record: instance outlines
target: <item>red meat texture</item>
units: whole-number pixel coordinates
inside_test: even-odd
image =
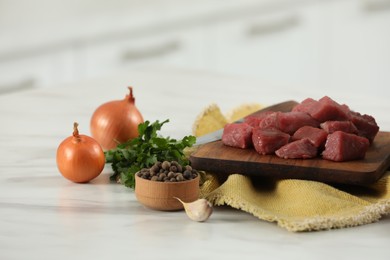
[[[261,113],[253,115],[250,115],[244,118],[244,123],[246,123],[252,126],[253,127],[258,127],[262,120],[267,116],[276,112],[271,111],[266,111]]]
[[[252,137],[253,145],[255,149],[258,153],[263,155],[270,154],[274,154],[275,151],[289,142],[290,136],[290,135],[283,132],[277,129],[273,129],[269,128],[269,129],[254,128],[253,131]]]
[[[358,130],[354,124],[350,121],[327,121],[325,122],[320,124],[320,127],[324,130],[329,134],[333,133],[337,131],[342,131],[348,133],[358,134]]]
[[[302,126],[309,126],[318,127],[319,123],[314,119],[306,112],[275,112],[265,117],[260,123],[259,127],[263,129],[270,128],[275,128],[280,130],[291,135]]]
[[[275,152],[276,155],[281,158],[288,159],[308,159],[313,158],[317,156],[317,147],[308,139],[306,138],[291,142],[283,146],[277,150]]]
[[[341,105],[333,100],[327,96],[325,96],[317,101],[311,98],[306,99],[299,104],[295,107],[294,107],[292,111],[296,111],[305,112],[309,114],[320,123],[331,120],[349,120],[349,108],[345,105]]]
[[[325,144],[325,149],[322,154],[322,157],[325,159],[335,161],[348,161],[352,160],[363,159],[368,148],[370,144],[367,138],[362,137],[352,134],[346,133],[341,131],[337,131],[329,135]]]
[[[328,135],[327,132],[322,129],[314,127],[308,126],[304,126],[300,128],[293,134],[292,139],[293,141],[306,138],[313,143],[314,146],[318,148],[323,147],[326,141]]]
[[[358,131],[358,135],[361,136],[365,137],[372,143],[376,135],[379,131],[379,127],[376,122],[374,118],[371,116],[366,114],[362,115],[361,114],[357,112],[351,111],[350,118],[351,122],[355,125]]]
[[[249,125],[245,123],[230,123],[232,124],[227,124],[225,125],[222,137],[222,142],[226,145],[243,149],[248,148],[252,146],[252,127]]]
[[[243,123],[226,124],[221,141],[226,145],[244,149],[253,147],[260,155],[275,154],[281,158],[296,159],[307,159],[322,156],[323,159],[335,161],[345,161],[363,159],[370,145],[379,131],[379,127],[373,117],[369,115],[363,114],[350,110],[348,106],[344,104],[340,104],[327,96],[325,96],[318,100],[311,98],[307,98],[293,108],[291,112],[265,112],[260,114],[248,116]]]

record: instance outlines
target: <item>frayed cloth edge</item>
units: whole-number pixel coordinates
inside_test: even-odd
[[[365,207],[355,215],[347,215],[342,217],[336,216],[322,216],[306,218],[303,218],[299,220],[289,220],[268,214],[263,210],[252,206],[244,201],[238,201],[238,200],[228,196],[214,193],[206,197],[215,206],[227,205],[232,207],[249,213],[262,220],[270,222],[276,222],[278,226],[287,229],[288,231],[295,232],[316,231],[352,227],[373,223],[379,220],[383,216],[390,214],[390,200],[385,199],[381,200],[374,204]]]

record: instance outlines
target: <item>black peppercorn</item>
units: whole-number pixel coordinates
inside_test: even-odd
[[[157,162],[149,168],[144,168],[135,174],[141,178],[150,180],[154,181],[165,182],[179,182],[183,181],[190,180],[198,176],[198,172],[189,165],[184,166],[180,165],[177,161],[173,161],[169,162],[170,161]]]

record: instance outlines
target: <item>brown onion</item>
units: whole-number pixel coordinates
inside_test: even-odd
[[[56,160],[57,162],[57,166],[61,174],[67,179],[77,183],[82,183],[87,182],[97,177],[103,170],[105,163],[105,158],[104,153],[100,145],[92,138],[88,136],[79,134],[78,128],[78,124],[74,122],[74,127],[73,136],[71,136],[62,141],[57,150]]]
[[[143,117],[135,105],[135,99],[133,95],[132,87],[128,87],[130,92],[123,100],[110,101],[98,107],[92,116],[90,124],[90,128],[93,139],[94,137],[100,144],[105,151],[116,147],[118,143],[122,143],[138,137],[138,125],[144,122]]]

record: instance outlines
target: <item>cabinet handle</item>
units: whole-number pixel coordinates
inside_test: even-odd
[[[133,49],[123,52],[122,57],[121,57],[123,61],[129,61],[145,59],[152,58],[169,54],[178,50],[182,47],[180,41],[176,40],[172,40],[164,43],[160,45],[153,46],[148,48]]]
[[[279,20],[255,24],[251,25],[247,31],[247,36],[249,37],[253,37],[271,34],[272,33],[280,32],[288,30],[298,26],[301,21],[300,17],[297,15],[293,15],[291,16],[285,17]]]
[[[32,78],[27,78],[16,83],[4,85],[0,85],[0,95],[3,94],[20,91],[23,90],[30,89],[36,86],[36,80]]]
[[[371,0],[369,1],[365,1],[363,5],[363,10],[366,12],[372,13],[375,12],[382,11],[390,9],[390,1],[388,0]]]

